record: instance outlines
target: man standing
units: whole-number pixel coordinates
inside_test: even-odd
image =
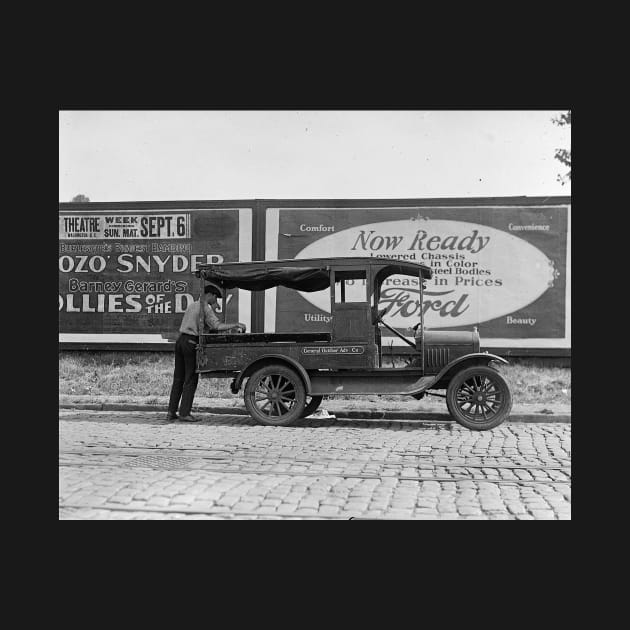
[[[182,421],[195,422],[199,420],[190,414],[198,381],[198,375],[196,371],[196,346],[199,341],[199,334],[204,332],[198,330],[200,315],[200,309],[203,308],[205,323],[211,331],[224,331],[236,328],[240,332],[245,332],[246,326],[241,323],[221,323],[211,307],[217,307],[217,298],[221,296],[219,289],[212,285],[207,285],[201,300],[197,300],[188,307],[184,314],[175,347],[175,367],[166,420],[170,421],[178,419]],[[176,414],[179,405],[180,416]]]

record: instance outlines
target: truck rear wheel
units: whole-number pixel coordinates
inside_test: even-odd
[[[505,380],[495,369],[485,366],[475,366],[463,370],[455,375],[449,383],[446,394],[446,403],[451,416],[460,424],[472,430],[486,430],[494,428],[502,423],[509,415],[512,405],[512,400],[508,385]]]
[[[265,425],[280,426],[285,426],[289,425],[301,417],[304,411],[306,395],[304,385],[300,376],[293,370],[283,365],[277,364],[263,367],[250,376],[244,390],[244,400],[247,410],[256,421]]]

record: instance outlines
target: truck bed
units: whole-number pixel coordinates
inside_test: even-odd
[[[242,343],[254,343],[293,342],[297,343],[324,342],[331,342],[331,334],[324,332],[315,332],[313,333],[252,333],[230,334],[204,334],[202,342],[204,345],[233,343],[237,344]]]

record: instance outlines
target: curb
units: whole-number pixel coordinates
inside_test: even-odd
[[[362,410],[328,412],[338,418],[349,419],[357,419],[406,420],[450,422],[455,422],[448,413],[430,412],[384,411]],[[166,412],[165,407],[156,405],[139,404],[102,403],[98,404],[80,403],[59,403],[59,409],[71,409],[105,411],[139,411]],[[571,414],[566,414],[513,414],[508,417],[506,423],[571,423]],[[249,415],[245,409],[237,407],[216,407],[196,406],[196,411],[221,415]]]

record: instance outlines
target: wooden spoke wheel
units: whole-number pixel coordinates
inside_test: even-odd
[[[285,426],[289,425],[302,416],[305,409],[306,393],[301,377],[293,370],[283,365],[269,365],[255,372],[249,378],[244,391],[244,400],[246,408],[252,417],[260,423],[275,426]]]
[[[512,398],[506,381],[495,369],[485,366],[475,366],[463,370],[455,375],[451,380],[447,388],[446,399],[447,406],[451,415],[458,423],[472,430],[485,430],[494,428],[503,422],[509,414],[512,406]]]
[[[323,399],[323,396],[307,396],[307,402],[301,417],[306,417],[312,414],[317,410]]]

